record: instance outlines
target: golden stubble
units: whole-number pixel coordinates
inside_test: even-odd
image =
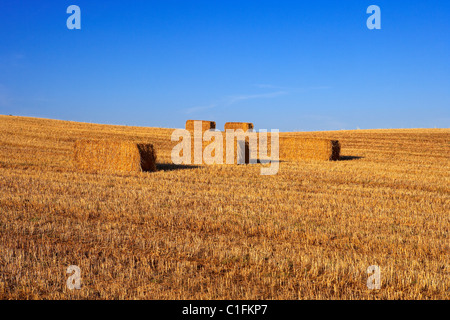
[[[339,140],[341,144],[341,161],[281,161],[278,175],[260,176],[260,164],[220,166],[170,166],[170,153],[176,142],[170,142],[171,129],[111,126],[16,117],[0,116],[0,299],[450,299],[450,278],[449,255],[450,196],[449,181],[450,129],[368,130],[279,134],[283,136]],[[77,139],[117,139],[136,142],[143,141],[153,144],[158,154],[158,171],[114,174],[83,173],[73,166],[73,145]],[[66,288],[68,265],[78,265],[81,269],[82,289],[72,291]],[[368,290],[366,269],[370,264],[381,267],[381,290]]]

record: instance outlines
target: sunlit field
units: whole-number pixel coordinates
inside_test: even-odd
[[[176,166],[171,164],[170,152],[176,143],[170,141],[171,129],[101,125],[0,115],[0,299],[450,299],[450,129],[407,129],[288,133],[280,134],[340,140],[341,161],[319,161],[281,162],[278,175],[260,176],[260,164],[211,166]],[[81,138],[102,138],[150,142],[156,147],[158,171],[132,174],[105,174],[85,173],[75,169],[72,159],[74,142]],[[367,286],[367,267],[378,264],[381,271],[381,290],[369,290]],[[70,264],[81,268],[81,290],[69,290],[66,284]]]

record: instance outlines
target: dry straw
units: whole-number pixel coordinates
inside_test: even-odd
[[[95,171],[120,172],[131,172],[156,171],[156,153],[152,144],[144,143],[139,143],[127,141],[107,140],[89,140],[85,139],[76,141],[74,147],[74,163],[77,169],[90,172]]]
[[[227,129],[231,129],[236,130],[241,129],[245,132],[249,130],[253,130],[254,128],[254,127],[253,123],[239,122],[226,122],[224,128],[226,132]]]
[[[318,139],[291,137],[280,137],[279,142],[279,156],[280,160],[301,160],[305,159],[320,160],[339,160],[340,156],[340,144],[338,140]]]

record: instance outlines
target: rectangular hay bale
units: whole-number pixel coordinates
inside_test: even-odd
[[[216,124],[214,121],[196,120],[187,120],[186,122],[185,129],[189,131],[194,131],[194,124],[196,121],[200,121],[202,125],[202,132],[216,128]]]
[[[340,156],[340,141],[334,140],[310,138],[290,137],[279,137],[279,160],[301,160],[305,159],[318,160],[339,160]]]
[[[245,132],[249,130],[253,130],[254,128],[254,127],[253,123],[239,122],[226,122],[224,128],[226,132],[227,129],[231,129],[236,130],[241,129]]]
[[[139,143],[127,141],[107,140],[94,140],[84,139],[75,141],[74,150],[74,164],[77,169],[90,172],[95,171],[118,172],[131,172],[156,171],[156,153],[152,144],[146,143]]]

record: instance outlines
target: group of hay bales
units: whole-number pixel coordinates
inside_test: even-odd
[[[310,138],[305,138],[293,136],[279,137],[279,160],[286,161],[309,160],[340,160],[340,142],[336,140]],[[201,145],[201,150],[202,154],[211,141],[203,141],[202,136],[194,137],[193,133],[195,120],[188,120],[186,123],[186,129],[192,133],[191,152],[192,163],[194,163],[194,144]],[[226,134],[226,130],[244,130],[242,132],[253,131],[254,127],[253,123],[239,122],[226,122],[224,128]],[[217,124],[213,121],[197,120],[200,125],[201,123],[202,135],[209,130],[215,130]],[[245,163],[249,163],[251,154],[249,141],[247,137],[241,150],[245,153]],[[238,142],[235,137],[233,146],[234,156],[234,163],[237,163]],[[223,148],[224,158],[223,163],[226,163],[226,149],[227,143],[225,134],[223,134]]]
[[[131,172],[156,171],[156,152],[152,144],[126,141],[104,140],[89,140],[85,139],[76,141],[74,149],[74,162],[77,169],[89,172],[105,171],[110,172]],[[318,160],[340,160],[340,143],[336,140],[302,138],[294,136],[279,137],[279,161],[294,161],[307,159]],[[186,128],[191,134],[191,164],[205,164],[203,155],[206,148],[214,142],[215,136],[209,141],[203,141],[203,136],[206,131],[215,131],[217,124],[213,121],[195,120],[186,120]],[[236,164],[240,158],[241,163],[251,163],[250,158],[253,154],[250,149],[250,142],[248,136],[244,141],[240,141],[240,147],[238,147],[238,139],[227,140],[226,135],[222,133],[222,150],[212,149],[210,156],[214,157],[216,152],[222,151],[223,157],[223,164],[230,163]],[[227,122],[224,127],[225,133],[229,130],[240,130],[244,132],[253,131],[254,127],[253,123],[237,122]],[[227,155],[227,146],[231,141],[233,145],[233,154]],[[201,126],[201,135],[194,135],[195,126]]]
[[[199,123],[201,124],[202,132],[204,132],[208,130],[215,130],[216,128],[216,122],[214,121],[198,120],[187,120],[185,125],[185,129],[191,132],[193,132],[195,128],[195,123]],[[226,132],[227,129],[236,130],[241,129],[245,132],[249,130],[253,130],[255,128],[254,127],[253,123],[241,122],[226,122],[224,128]]]

